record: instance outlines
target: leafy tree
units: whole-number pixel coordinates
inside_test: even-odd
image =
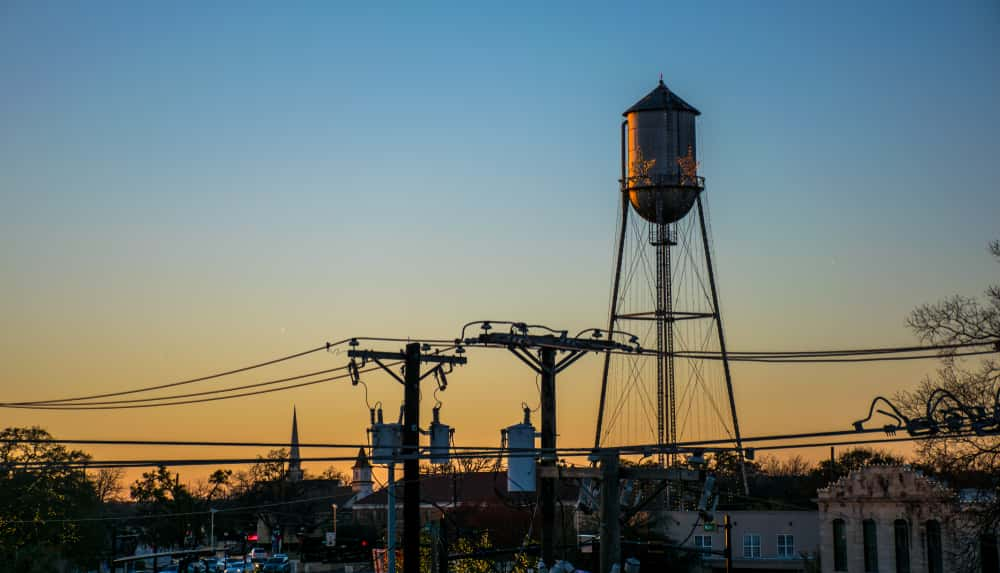
[[[335,466],[331,465],[326,468],[318,475],[318,479],[327,480],[338,480],[343,484],[351,482],[346,473],[338,470]]]
[[[232,475],[236,484],[235,488],[242,496],[258,489],[267,484],[274,484],[283,480],[286,474],[286,460],[289,454],[287,449],[281,449],[271,450],[264,456],[257,455],[257,462],[253,464],[245,471],[239,471]]]
[[[821,461],[816,468],[812,470],[812,474],[817,477],[832,481],[847,475],[852,471],[858,470],[870,465],[901,465],[905,463],[904,458],[884,451],[862,447],[858,447],[841,452],[835,461],[827,460]]]
[[[210,501],[219,497],[225,497],[231,486],[233,471],[229,469],[217,469],[209,476],[208,481],[210,488],[206,494],[205,498]]]
[[[48,432],[38,427],[25,428],[8,428],[0,432],[0,560],[8,570],[19,572],[52,571],[58,558],[64,558],[83,566],[94,566],[102,546],[99,531],[73,519],[96,515],[98,503],[97,494],[81,466],[90,459],[86,453],[43,441],[53,439]]]
[[[153,517],[142,522],[143,532],[142,539],[156,548],[184,545],[187,533],[193,529],[194,520],[189,514],[195,510],[195,500],[185,486],[181,484],[179,474],[173,474],[162,464],[152,471],[144,472],[141,478],[135,481],[130,488],[131,497],[140,507],[144,515]]]

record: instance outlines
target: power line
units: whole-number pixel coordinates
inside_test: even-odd
[[[898,349],[862,349],[837,351],[752,353],[728,352],[725,358],[732,362],[787,363],[839,363],[872,362],[935,359],[943,358],[941,354],[912,354],[918,352],[926,352],[951,350],[989,346],[995,346],[1000,343],[973,343],[958,345],[946,345],[919,347],[902,347]],[[682,351],[662,354],[680,358],[699,360],[715,360],[719,361],[724,359],[721,353],[705,351]],[[988,350],[976,350],[965,352],[949,352],[945,357],[962,357],[992,354],[1000,351],[994,347]],[[634,356],[648,355],[652,357],[661,355],[658,351],[643,348],[633,352],[610,351],[612,354]],[[895,354],[909,354],[903,357]]]
[[[148,408],[192,404],[231,399],[235,398],[265,394],[299,388],[317,384],[350,378],[350,373],[338,375],[280,387],[253,391],[229,395],[161,403],[143,404],[129,404],[121,403],[117,405],[105,405],[93,406],[85,404],[73,405],[21,405],[15,406],[9,405],[5,407],[12,408],[43,410],[102,410],[125,409]],[[361,372],[368,372],[378,369],[374,366]],[[178,396],[168,397],[172,399]]]
[[[47,409],[73,409],[85,406],[94,406],[124,404],[150,402],[225,393],[240,390],[278,384],[342,370],[346,370],[348,365],[301,374],[284,378],[276,379],[245,385],[191,393],[147,398],[141,398],[125,400],[89,402],[77,402],[65,404],[61,403],[44,405]],[[11,408],[34,408],[34,403],[27,405],[10,405],[4,404],[0,406]]]
[[[238,368],[190,379],[164,384],[123,391],[108,393],[38,401],[2,403],[0,406],[7,407],[52,404],[87,400],[127,395],[185,385],[215,379],[264,367],[291,360],[331,348],[349,341],[349,338],[335,343],[327,343],[321,346],[277,358]]]
[[[96,402],[83,402],[97,398],[133,394],[150,390],[192,383],[243,371],[287,360],[321,350],[328,350],[342,344],[359,340],[368,340],[397,342],[405,339],[373,337],[356,337],[327,344],[323,346],[259,364],[208,376],[169,384],[126,391],[57,400],[0,403],[0,407],[15,409],[74,410],[99,410],[141,408],[192,404],[262,394],[308,386],[314,384],[348,378],[349,374],[329,377],[272,389],[192,400],[146,404],[142,403],[172,400],[183,398],[219,394],[277,384],[332,372],[348,369],[347,365],[288,377],[251,384],[207,391],[137,399]],[[439,347],[438,353],[453,348],[455,343],[428,338],[428,342],[418,341],[422,344]],[[379,369],[373,367],[359,372],[369,372]],[[394,366],[402,362],[398,361],[389,364]]]

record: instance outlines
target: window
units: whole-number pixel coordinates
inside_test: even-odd
[[[712,550],[713,546],[713,538],[709,535],[694,535],[694,546],[698,549],[707,551],[699,554],[702,559],[709,559],[714,557],[713,554],[706,552]]]
[[[878,569],[877,528],[874,520],[869,519],[862,522],[863,536],[864,570],[867,573],[876,573]]]
[[[777,558],[791,558],[795,557],[794,546],[794,539],[792,534],[777,534]]]
[[[896,573],[910,573],[910,534],[908,522],[900,519],[894,521],[894,536],[896,564]]]
[[[928,573],[942,573],[943,569],[942,542],[940,524],[937,520],[930,520],[925,523],[927,542],[927,551]]]
[[[761,542],[760,535],[756,534],[745,534],[743,538],[743,557],[747,559],[757,559],[761,558]]]
[[[834,568],[835,571],[847,571],[847,549],[846,526],[843,519],[837,519],[833,521]]]

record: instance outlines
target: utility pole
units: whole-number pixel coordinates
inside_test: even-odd
[[[404,386],[403,424],[401,435],[401,448],[404,470],[403,545],[403,573],[420,573],[420,533],[419,426],[420,381],[436,371],[443,372],[442,365],[466,364],[467,360],[464,356],[446,356],[434,354],[422,355],[420,342],[408,343],[404,352],[382,352],[367,350],[348,350],[348,357],[373,361]],[[382,360],[404,360],[404,370],[402,378],[383,363]],[[421,365],[426,362],[436,364],[431,370],[421,374]],[[394,554],[390,551],[390,563],[394,566]],[[394,510],[394,502],[390,502],[390,508]]]
[[[438,552],[437,573],[448,573],[448,557],[449,553],[448,530],[446,517],[442,514],[441,518],[438,523],[438,541],[437,548]]]
[[[556,463],[556,442],[555,349],[543,348],[539,350],[540,358],[540,396],[542,420],[541,425],[541,443],[542,453],[539,463],[541,467],[554,467]],[[540,492],[542,527],[541,534],[542,560],[550,569],[554,562],[556,503],[555,494],[556,486],[555,479],[543,476],[540,481]]]
[[[402,453],[404,457],[404,519],[403,542],[404,573],[420,573],[420,495],[418,450],[419,446],[419,430],[420,370],[421,360],[419,343],[409,343],[406,347],[405,355],[404,388],[404,424],[402,430]]]
[[[556,511],[556,467],[557,453],[556,402],[556,376],[588,352],[606,352],[610,351],[633,352],[635,348],[614,341],[610,331],[605,339],[600,330],[592,329],[594,336],[590,338],[569,337],[566,332],[538,326],[533,327],[523,323],[510,323],[510,333],[490,332],[492,325],[485,321],[481,327],[484,332],[476,338],[465,338],[461,341],[469,345],[480,345],[506,348],[540,376],[541,440],[541,455],[538,463],[540,483],[539,499],[541,507],[541,561],[549,568],[553,567],[556,544],[565,545],[565,540],[557,542],[555,533]],[[547,334],[530,334],[532,327],[545,329]],[[556,360],[556,352],[563,352],[567,355]],[[537,358],[528,350],[538,349]]]
[[[726,573],[733,573],[732,560],[732,535],[731,530],[732,528],[730,515],[727,513],[724,517],[723,527],[724,529],[724,551],[726,563]]]
[[[387,567],[388,573],[396,573],[396,507],[395,482],[395,463],[388,464],[387,475],[388,487],[387,494],[388,515],[387,524]]]
[[[612,570],[612,566],[621,562],[620,496],[619,491],[619,452],[615,450],[608,450],[601,453],[601,490],[600,513],[600,573],[606,573]]]

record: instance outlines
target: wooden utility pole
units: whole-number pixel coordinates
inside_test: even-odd
[[[541,425],[541,444],[542,452],[539,465],[543,467],[554,467],[556,463],[556,410],[555,381],[556,377],[555,366],[555,349],[542,347],[539,352],[541,367],[540,377]],[[542,560],[550,569],[554,563],[556,505],[555,492],[556,486],[555,479],[543,476],[540,481],[540,492],[542,528],[541,532]]]
[[[418,457],[419,439],[420,366],[421,360],[419,343],[410,343],[406,345],[405,356],[404,387],[404,423],[401,434],[402,453],[404,457],[404,500],[403,517],[404,521],[403,538],[404,573],[420,573],[420,504],[419,461]]]
[[[420,573],[420,532],[421,528],[420,509],[419,454],[419,423],[420,381],[443,365],[465,364],[468,360],[462,356],[446,356],[434,354],[422,355],[420,343],[414,342],[407,344],[404,352],[381,352],[366,350],[349,350],[348,357],[372,360],[404,386],[404,401],[403,424],[401,431],[401,452],[403,459],[404,472],[403,543],[404,573]],[[404,377],[400,377],[381,360],[404,360]],[[423,363],[433,363],[437,365],[429,371],[422,374],[420,369]]]
[[[600,461],[601,467],[600,534],[600,573],[606,573],[611,571],[614,564],[621,562],[621,543],[619,476],[619,453],[616,449],[602,452]]]

